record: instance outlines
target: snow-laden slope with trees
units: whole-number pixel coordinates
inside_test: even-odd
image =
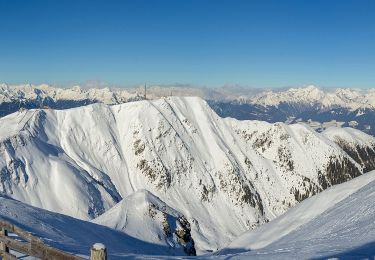
[[[0,191],[25,203],[85,220],[92,220],[132,234],[141,239],[150,234],[138,233],[125,223],[137,220],[137,214],[154,214],[146,211],[151,207],[156,216],[147,223],[155,233],[148,241],[164,244],[171,242],[186,248],[194,244],[195,251],[202,253],[220,248],[245,231],[261,225],[275,218],[299,202],[331,186],[351,179],[370,169],[364,163],[353,158],[327,135],[317,133],[306,125],[298,124],[290,126],[252,121],[238,121],[218,117],[202,99],[190,97],[181,98],[175,97],[149,101],[141,101],[112,106],[97,104],[66,110],[37,109],[17,112],[0,119]],[[143,205],[135,210],[129,200],[135,200],[137,205]],[[187,235],[185,240],[179,240],[179,230]],[[166,218],[170,228],[164,228]],[[110,219],[109,214],[113,214],[117,219]],[[366,138],[373,138],[357,131]],[[141,190],[148,190],[142,196]]]
[[[375,226],[374,222],[375,212],[374,208],[375,200],[375,170],[345,183],[332,187],[317,195],[304,201],[283,215],[253,231],[246,232],[217,254],[226,255],[224,259],[271,259],[326,259],[330,258],[347,259],[371,259],[375,254],[374,244],[375,240]]]

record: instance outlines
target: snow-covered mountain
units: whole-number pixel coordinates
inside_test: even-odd
[[[294,123],[302,121],[308,123],[316,130],[321,131],[331,126],[347,126],[354,127],[375,136],[375,89],[323,89],[311,86],[282,90],[262,91],[258,89],[234,88],[227,87],[214,89],[206,88],[198,88],[178,85],[180,86],[147,86],[147,99],[154,99],[169,96],[198,96],[208,101],[211,107],[222,117],[230,117],[243,120],[260,120],[273,123],[278,122]],[[47,85],[15,85],[0,84],[0,117],[20,110],[47,107],[57,109],[63,109],[76,107],[94,103],[119,104],[131,101],[144,99],[144,86],[123,89],[95,88],[83,88],[76,86],[69,88],[59,88]]]
[[[202,99],[190,97],[171,97],[152,101],[140,101],[111,106],[97,104],[66,110],[39,109],[19,111],[0,119],[0,191],[25,203],[85,220],[91,220],[120,230],[137,238],[161,245],[181,246],[188,254],[195,250],[199,253],[215,250],[223,246],[245,231],[254,228],[275,218],[300,201],[336,184],[352,179],[373,168],[373,158],[362,153],[359,157],[351,155],[343,145],[342,139],[354,147],[360,147],[369,153],[374,151],[374,138],[357,130],[343,129],[339,139],[331,133],[318,133],[304,124],[287,125],[282,123],[272,124],[254,121],[240,121],[220,118]],[[130,223],[139,223],[139,216],[147,214],[149,223],[145,224],[154,235],[135,230]]]
[[[145,91],[144,86],[125,88],[97,88],[93,87],[89,88],[77,85],[69,88],[62,88],[51,86],[46,84],[38,85],[26,84],[16,85],[0,84],[0,117],[24,109],[28,109],[43,108],[47,107],[55,109],[63,109],[72,108],[95,103],[102,103],[110,105],[117,104],[121,104],[126,102],[145,99]],[[181,96],[196,96],[203,97],[207,91],[196,88],[180,86],[147,86],[147,99],[154,99],[172,95]]]
[[[293,88],[283,91],[266,91],[255,94],[235,96],[231,96],[220,100],[210,100],[209,102],[212,108],[222,117],[231,117],[239,119],[263,120],[269,122],[281,122],[292,123],[304,121],[308,123],[316,130],[321,131],[332,126],[348,126],[355,127],[374,136],[375,132],[375,89],[366,90],[356,89],[326,89],[324,90],[314,86],[306,86],[308,87]]]
[[[277,106],[283,103],[290,103],[310,105],[314,105],[318,104],[322,107],[330,108],[336,106],[347,108],[354,110],[361,108],[375,108],[375,90],[373,89],[367,90],[343,88],[339,88],[331,90],[323,90],[315,86],[311,85],[310,86],[297,88],[291,88],[284,91],[267,91],[248,97],[244,96],[239,98],[244,102],[266,106]]]
[[[21,85],[12,85],[0,84],[0,103],[6,103],[18,101],[27,103],[32,101],[44,103],[48,106],[48,102],[69,101],[80,101],[89,100],[107,104],[116,104],[125,102],[138,97],[137,93],[131,93],[125,90],[112,90],[108,88],[81,88],[80,86],[76,86],[69,88],[63,88],[53,87],[45,84],[39,85],[33,85],[29,84]]]
[[[373,171],[348,182],[333,187],[301,203],[283,215],[255,230],[243,234],[218,253],[222,255],[224,259],[232,258],[239,259],[330,259],[371,259],[375,255],[374,244],[374,220],[375,172]]]
[[[93,88],[87,89],[76,86],[69,88],[59,88],[50,86],[45,84],[37,86],[29,84],[23,85],[14,85],[0,84],[0,117],[23,109],[28,109],[48,107],[56,109],[63,109],[77,107],[98,102],[108,104],[118,104],[133,100],[137,100],[142,99],[141,95],[136,91],[130,92],[126,90],[111,90],[108,88],[103,88],[99,89]]]

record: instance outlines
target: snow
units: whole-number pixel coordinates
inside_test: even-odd
[[[339,139],[344,140],[349,143],[361,145],[359,146],[367,146],[371,144],[375,145],[375,141],[374,137],[356,129],[347,127],[348,128],[331,127],[327,129],[321,134],[332,140],[336,140]]]
[[[92,221],[92,222],[113,228],[121,231],[133,237],[146,242],[167,247],[171,246],[177,249],[183,247],[179,244],[175,235],[167,235],[165,229],[169,227],[171,233],[177,232],[175,231],[181,228],[179,221],[177,221],[184,215],[171,208],[154,195],[145,190],[140,190],[125,198],[108,211]],[[181,248],[181,254],[184,254]]]
[[[312,85],[305,87],[293,88],[283,91],[265,91],[255,95],[251,95],[245,98],[242,97],[242,101],[244,102],[266,106],[277,106],[283,103],[298,104],[313,105],[317,104],[324,108],[339,107],[347,108],[354,111],[360,108],[375,108],[374,97],[374,90],[344,89],[324,90]]]
[[[0,103],[5,102],[10,102],[18,100],[22,100],[26,101],[31,100],[41,100],[50,98],[54,101],[67,100],[76,101],[88,99],[98,101],[107,104],[113,104],[122,103],[137,97],[139,93],[131,93],[126,90],[111,90],[108,88],[103,88],[99,89],[93,88],[85,89],[78,86],[74,86],[70,88],[60,88],[51,86],[44,84],[38,86],[29,84],[19,85],[10,85],[2,84],[0,87]]]
[[[308,197],[321,190],[318,173],[325,172],[332,156],[340,163],[347,161],[362,175],[362,167],[325,134],[320,134],[303,124],[287,125],[280,123],[272,124],[256,121],[239,121],[232,119],[223,119],[216,115],[202,99],[195,97],[170,97],[156,100],[146,100],[111,106],[97,104],[65,110],[37,109],[14,113],[0,119],[0,192],[27,204],[83,220],[97,223],[119,230],[123,234],[163,248],[173,248],[173,254],[182,254],[181,244],[175,236],[166,234],[162,226],[166,217],[172,232],[181,227],[180,217],[186,218],[198,254],[204,254],[222,247],[247,230],[255,228],[279,216],[298,203],[293,189]],[[311,192],[308,185],[315,185],[317,191]],[[151,205],[155,218],[150,218],[149,211]],[[343,132],[353,133],[344,127]],[[70,91],[82,91],[76,87]],[[291,161],[293,167],[288,164],[287,159]]]
[[[245,233],[232,242],[230,244],[224,251],[228,249],[238,249],[251,250],[263,248],[271,244],[292,232],[297,230],[335,205],[371,182],[375,181],[375,171],[374,171],[356,178],[350,181],[330,188],[321,193],[306,200],[288,211],[284,214],[270,222],[253,231]]]
[[[98,243],[105,244],[109,255],[109,259],[118,259],[129,258],[136,254],[149,255],[181,255],[181,249],[153,244],[137,239],[119,231],[100,225],[76,219],[68,216],[55,213],[31,206],[4,196],[0,195],[0,219],[10,222],[42,239],[44,243],[67,252],[82,256],[88,260],[90,249],[93,245]]]
[[[101,243],[95,243],[92,247],[93,249],[98,250],[102,250],[106,249],[105,245]]]
[[[276,219],[255,230],[246,232],[227,246],[214,254],[207,254],[196,258],[200,259],[371,259],[375,254],[374,246],[375,228],[374,220],[375,214],[374,208],[375,186],[375,170],[345,183],[334,186],[306,200]],[[173,254],[174,249],[141,241],[121,232],[99,225],[79,220],[66,216],[36,208],[0,195],[0,218],[10,221],[24,229],[42,238],[44,242],[58,248],[87,258],[91,246],[99,241],[107,245],[110,259],[176,259],[176,256],[164,256]],[[148,197],[159,202],[156,197],[141,191],[136,197]],[[177,259],[191,259],[179,255]]]
[[[375,108],[375,92],[373,88],[368,90],[343,88],[331,89],[322,89],[313,85],[309,85],[296,88],[290,88],[286,90],[267,90],[263,91],[251,89],[230,89],[222,88],[212,90],[208,89],[201,89],[189,86],[148,86],[147,91],[147,96],[150,100],[168,96],[198,96],[210,100],[236,100],[242,103],[248,103],[266,106],[278,106],[282,103],[297,104],[303,104],[307,106],[317,105],[322,108],[343,107],[354,111],[358,109],[371,108]],[[78,86],[74,86],[70,88],[60,88],[44,84],[40,85],[25,84],[15,85],[0,84],[0,103],[7,102],[21,101],[42,100],[64,101],[68,100],[72,101],[91,100],[107,104],[118,104],[137,99],[142,99],[144,94],[144,87],[142,86],[124,89],[107,88],[86,88]],[[362,115],[363,111],[359,109],[358,116]]]
[[[303,259],[332,258],[343,259],[372,258],[375,253],[373,246],[375,233],[373,220],[375,216],[374,206],[375,186],[375,170],[348,182],[333,187],[305,201],[278,218],[254,231],[245,233],[220,252],[222,254],[230,254],[225,256],[226,260],[231,257],[238,259],[265,259],[269,258],[278,259]]]

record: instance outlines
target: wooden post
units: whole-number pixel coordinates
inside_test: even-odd
[[[0,244],[0,251],[2,251],[6,253],[9,253],[9,249],[4,242],[1,241]],[[4,227],[0,227],[0,236],[4,237],[8,236],[8,232],[7,231]]]
[[[90,259],[93,260],[107,260],[107,251],[105,245],[101,243],[96,243],[92,246],[91,251],[91,255]]]

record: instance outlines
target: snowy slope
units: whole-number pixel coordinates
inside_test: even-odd
[[[184,252],[179,248],[143,241],[116,230],[100,225],[80,220],[64,215],[55,213],[30,206],[2,195],[0,195],[0,219],[10,222],[40,238],[47,244],[62,250],[83,256],[87,258],[90,252],[90,249],[93,244],[99,242],[104,243],[107,247],[110,259],[116,259],[131,258],[133,254],[154,255],[184,255]]]
[[[184,250],[187,255],[195,255],[194,242],[191,236],[190,224],[182,214],[171,208],[151,193],[145,190],[140,190],[127,197],[121,201],[112,208],[97,218],[92,221],[96,223],[119,230],[135,238],[152,244],[175,248],[181,248],[181,255]]]
[[[370,172],[343,184],[337,185],[303,202],[283,215],[255,230],[242,235],[225,248],[213,255],[203,255],[199,259],[317,259],[337,258],[342,259],[361,259],[372,258],[375,254],[374,246],[375,229],[373,220],[375,216],[374,206],[375,186],[375,172]],[[177,253],[173,249],[141,241],[118,231],[62,215],[42,210],[5,197],[0,195],[0,218],[7,220],[42,238],[46,243],[66,251],[81,255],[87,255],[90,246],[97,241],[106,243],[111,259],[143,259],[147,258],[156,259],[172,259],[176,257],[157,256]],[[144,192],[139,192],[144,197],[150,197]]]
[[[323,132],[323,135],[336,143],[348,154],[357,162],[364,166],[364,173],[375,168],[375,138],[360,131],[356,129],[350,128],[343,128],[332,127]]]
[[[375,159],[371,153],[363,154],[364,160],[358,160],[350,154],[337,143],[335,138],[328,135],[328,132],[322,134],[312,131],[310,127],[304,124],[299,124],[287,125],[283,123],[279,123],[271,124],[266,122],[256,121],[239,121],[231,119],[226,119],[227,123],[232,125],[234,131],[242,137],[244,141],[272,164],[273,172],[264,174],[258,178],[263,179],[262,188],[267,191],[274,189],[274,182],[279,182],[279,186],[284,188],[268,194],[271,204],[276,206],[277,216],[285,211],[286,206],[294,205],[296,201],[301,201],[313,195],[330,186],[344,182],[358,176],[363,172],[366,172],[375,168],[371,162]],[[345,136],[342,136],[342,141],[351,142],[368,150],[373,152],[373,146],[374,138],[354,129],[346,128],[344,129],[337,129],[337,132],[349,133]],[[362,137],[366,142],[359,138],[352,138],[350,133],[356,132],[358,137]],[[289,194],[294,195],[292,199],[288,198]],[[280,194],[285,191],[287,194]],[[333,129],[331,133],[336,133]],[[280,198],[286,198],[281,201]],[[269,179],[273,181],[266,181]]]
[[[66,110],[53,110],[47,109],[27,110],[9,115],[0,119],[0,191],[25,203],[85,220],[90,220],[99,217],[96,221],[134,235],[134,230],[124,224],[126,214],[133,221],[152,204],[158,205],[165,204],[165,210],[158,207],[156,220],[151,222],[154,236],[147,240],[157,243],[176,242],[174,236],[158,236],[162,230],[160,224],[165,213],[171,217],[170,225],[177,225],[179,215],[186,219],[185,227],[190,226],[191,235],[198,253],[220,248],[245,231],[256,227],[278,216],[300,201],[332,185],[346,181],[362,174],[364,166],[352,158],[335,142],[302,124],[290,126],[249,121],[224,120],[217,116],[202,99],[190,97],[181,98],[175,97],[149,101],[141,101],[112,106],[97,104]],[[147,189],[149,195],[134,192]],[[143,239],[148,235],[142,232],[137,235]],[[125,203],[128,199],[140,202]],[[117,218],[111,220],[111,213]]]
[[[10,127],[1,129],[1,152],[2,190],[13,197],[30,204],[84,219],[91,219],[103,213],[123,198],[140,189],[146,189],[155,194],[169,205],[185,215],[192,226],[192,232],[201,248],[215,249],[250,227],[266,221],[261,208],[261,200],[255,189],[246,177],[244,169],[250,168],[245,164],[246,156],[234,142],[235,137],[229,128],[208,107],[202,100],[195,98],[158,100],[154,102],[143,101],[110,107],[98,104],[77,109],[60,111],[46,110],[27,111],[10,115],[1,119],[1,125]],[[215,216],[226,216],[219,219]]]
[[[253,231],[245,233],[235,240],[225,249],[221,250],[220,254],[231,253],[225,257],[232,257],[237,259],[256,258],[265,259],[269,258],[278,259],[316,259],[334,257],[349,259],[372,258],[375,254],[373,246],[375,241],[374,222],[375,213],[374,209],[375,183],[375,172],[373,171],[346,183],[335,186],[303,202],[283,215],[269,223]],[[243,252],[237,255],[233,252]]]

